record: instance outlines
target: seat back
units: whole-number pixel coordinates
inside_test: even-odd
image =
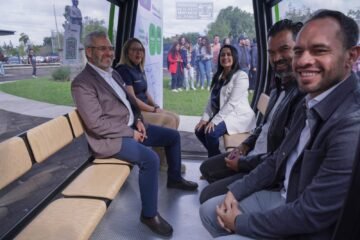
[[[32,165],[32,161],[24,141],[21,137],[14,137],[0,143],[0,190],[18,178],[30,169]]]
[[[73,132],[76,138],[80,136],[84,133],[84,129],[82,121],[77,111],[78,110],[75,110],[69,113],[68,112],[69,121],[70,119],[71,126],[73,130]]]
[[[73,138],[70,126],[68,121],[65,116],[60,116],[36,127],[31,129],[27,133],[27,137],[33,153],[36,162],[41,162],[45,160],[50,156],[71,142]]]
[[[262,115],[266,115],[265,114],[269,101],[269,96],[264,93],[261,93],[261,94],[257,103],[257,108],[260,112]]]

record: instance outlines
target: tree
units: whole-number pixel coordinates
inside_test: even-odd
[[[303,4],[302,8],[294,8],[290,2],[288,6],[288,11],[285,12],[285,18],[292,20],[294,22],[305,22],[308,17],[312,14],[312,12],[310,8],[304,5]]]
[[[27,34],[23,33],[20,34],[19,42],[22,42],[26,47],[26,45],[29,40],[29,36]]]
[[[241,34],[248,36],[249,38],[253,38],[256,36],[255,31],[255,27],[254,18],[253,14],[240,9],[237,7],[234,8],[230,6],[226,8],[221,10],[220,11],[215,21],[215,22],[208,24],[208,37],[213,38],[215,34],[219,35],[221,39],[222,38],[227,37],[231,37],[236,40]]]
[[[103,31],[107,33],[107,29],[105,26],[105,20],[99,20],[95,18],[93,18],[86,16],[85,18],[84,16],[83,29],[83,36],[85,36],[89,33],[95,31]]]
[[[359,6],[357,10],[349,10],[347,14],[347,16],[348,16],[354,19],[357,23],[360,29],[360,8]]]

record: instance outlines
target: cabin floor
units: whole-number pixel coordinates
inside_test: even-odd
[[[202,160],[183,160],[186,166],[186,173],[182,176],[189,180],[196,181],[199,185],[198,192],[189,192],[166,188],[166,182],[167,176],[166,172],[159,171],[158,210],[162,217],[168,221],[173,227],[174,231],[171,239],[185,240],[193,240],[211,239],[211,236],[202,225],[199,215],[199,195],[201,191],[208,183],[204,180],[200,180],[200,174],[199,167]],[[138,183],[138,168],[134,166],[130,175],[117,196],[111,203],[105,215],[91,237],[92,240],[105,240],[114,239],[139,240],[166,239],[152,232],[148,227],[141,223],[139,219],[141,208],[140,195]]]

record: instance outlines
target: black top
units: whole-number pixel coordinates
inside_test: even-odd
[[[218,80],[214,85],[211,91],[211,107],[213,114],[214,115],[215,115],[219,112],[220,108],[220,95],[221,89],[224,83],[224,80]]]
[[[137,98],[146,103],[148,103],[148,100],[146,94],[147,89],[147,85],[146,76],[144,72],[142,72],[139,66],[129,66],[125,64],[120,64],[122,65],[117,66],[115,70],[120,74],[127,86],[132,86],[134,90],[134,92]]]

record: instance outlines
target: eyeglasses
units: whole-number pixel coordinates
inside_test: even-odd
[[[144,52],[144,49],[142,48],[129,48],[130,51],[137,52]]]
[[[100,51],[106,51],[106,50],[110,51],[114,51],[115,48],[112,46],[90,46],[90,48],[96,49]]]

